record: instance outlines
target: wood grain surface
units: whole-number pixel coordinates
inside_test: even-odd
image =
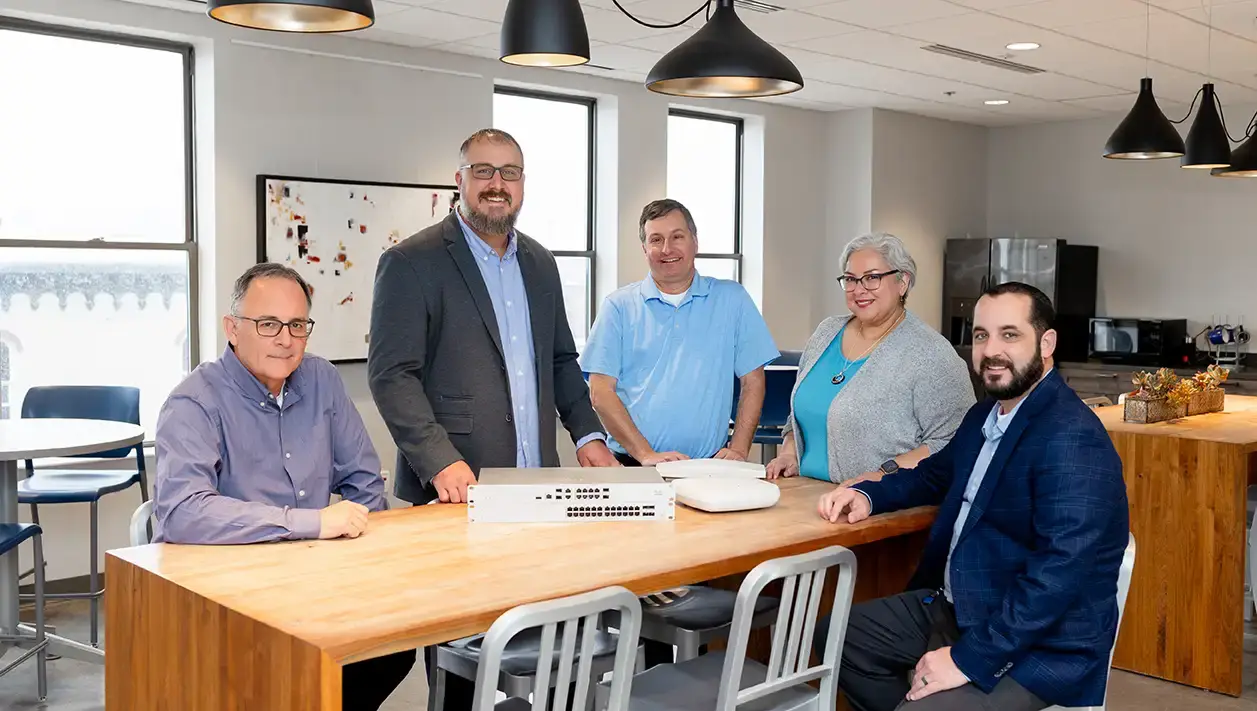
[[[1095,411],[1110,433],[1122,433],[1149,436],[1171,437],[1212,442],[1240,446],[1245,451],[1257,451],[1257,397],[1236,395],[1228,393],[1225,399],[1225,406],[1222,412],[1193,416],[1169,421],[1150,424],[1123,422],[1123,406],[1100,407]]]

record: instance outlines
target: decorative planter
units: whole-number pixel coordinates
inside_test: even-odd
[[[1224,407],[1225,392],[1220,389],[1214,389],[1193,393],[1187,407],[1187,415],[1196,415],[1222,411]]]
[[[1147,424],[1181,418],[1187,416],[1187,406],[1172,407],[1166,398],[1147,400],[1127,397],[1124,404],[1124,420],[1128,422]]]

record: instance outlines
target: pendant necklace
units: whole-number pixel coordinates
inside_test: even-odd
[[[885,338],[893,331],[906,315],[906,310],[904,310],[888,330],[880,336],[866,351],[853,361],[846,359],[845,354],[843,358],[846,364],[841,371],[831,378],[832,385],[841,385],[845,380],[845,374],[852,364],[861,360],[866,356]],[[838,344],[841,352],[841,339]]]

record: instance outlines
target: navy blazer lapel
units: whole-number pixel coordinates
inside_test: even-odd
[[[537,261],[538,257],[534,252],[527,238],[517,232],[515,237],[518,241],[517,252],[523,282],[528,300],[531,332],[534,343],[534,357],[539,364],[544,352],[550,352],[542,347],[546,338],[553,342],[554,317],[550,294],[542,290],[540,286]]]
[[[465,282],[472,296],[478,311],[500,356],[505,360],[501,338],[491,298],[471,250],[467,244],[457,215],[452,213],[444,220],[443,233],[447,247]]]
[[[960,536],[957,540],[957,546],[973,528],[983,515],[1011,455],[1029,423],[1054,396],[1056,388],[1060,386],[1059,377],[1054,368],[1035,388],[1027,398],[1001,438],[970,509]]]

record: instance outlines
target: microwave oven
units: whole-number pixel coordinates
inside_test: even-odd
[[[1094,317],[1090,319],[1089,336],[1089,357],[1109,363],[1139,365],[1158,367],[1181,367],[1190,363],[1191,349],[1185,319],[1168,319],[1106,318]]]

